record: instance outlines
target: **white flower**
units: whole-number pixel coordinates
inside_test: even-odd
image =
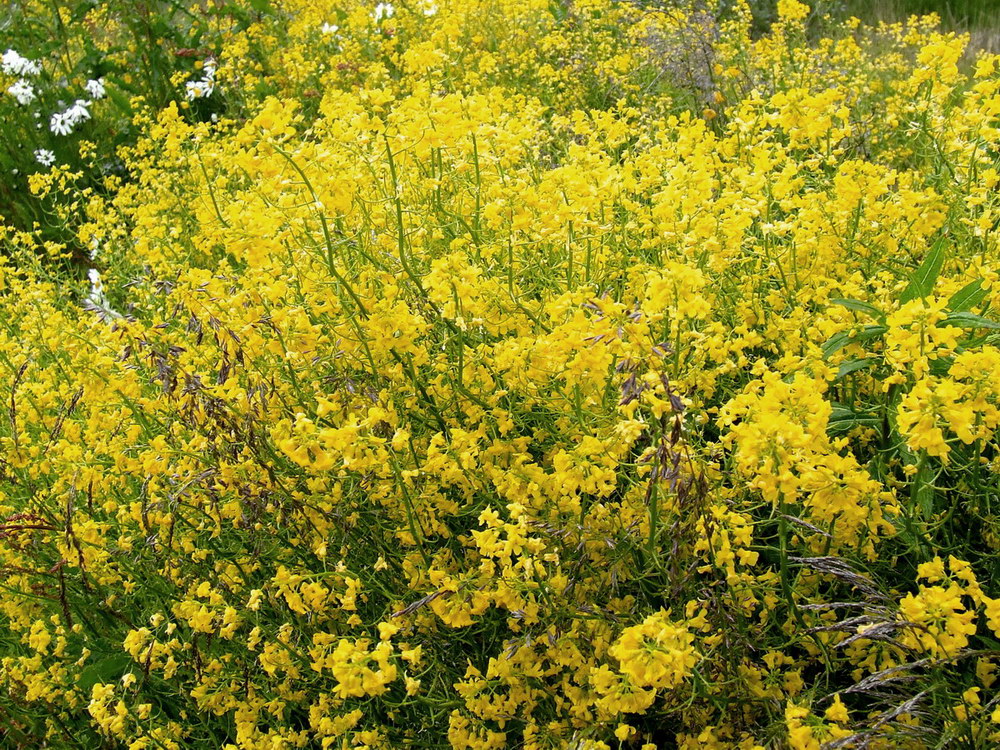
[[[72,119],[74,127],[78,123],[91,119],[89,108],[91,102],[87,100],[78,99],[70,108],[66,110],[65,114]]]
[[[334,24],[324,23],[322,27],[321,26],[321,31],[324,35],[335,34],[339,31],[339,26]]]
[[[89,107],[92,102],[85,100],[77,100],[74,104],[64,111],[60,113],[53,114],[50,119],[50,129],[54,134],[61,135],[69,135],[78,124],[90,119]]]
[[[66,117],[64,113],[55,113],[51,116],[50,123],[50,129],[52,133],[63,136],[68,135],[73,132],[73,126]]]
[[[38,75],[41,71],[41,67],[39,63],[25,58],[12,49],[8,49],[2,56],[2,60],[0,64],[4,73],[9,75],[24,76]]]
[[[48,167],[52,165],[55,161],[55,155],[52,151],[45,149],[38,149],[34,151],[34,156],[37,162],[43,166]]]
[[[393,17],[395,11],[394,7],[391,3],[381,2],[376,6],[373,17],[376,23],[380,22],[384,19],[387,19]]]
[[[19,79],[7,89],[8,93],[14,96],[20,105],[24,106],[31,103],[36,97],[35,92],[31,84],[24,79]]]
[[[190,81],[185,84],[186,88],[186,99],[191,100],[203,98],[210,96],[214,89],[213,83],[205,79],[196,81]]]
[[[438,6],[433,2],[429,2],[424,4],[423,11],[423,15],[426,17],[431,17],[437,14],[438,10]]]
[[[210,96],[215,89],[214,79],[216,71],[216,61],[210,58],[204,62],[203,71],[203,75],[202,79],[194,81],[189,81],[185,84],[186,92],[186,97],[189,101]]]
[[[109,322],[115,319],[119,319],[123,317],[120,313],[111,308],[104,292],[100,274],[96,269],[92,268],[88,270],[88,277],[90,281],[91,287],[90,293],[83,303],[83,307],[94,312],[105,322]]]
[[[91,296],[103,294],[102,283],[99,271],[94,268],[88,269],[88,275],[91,285]]]
[[[106,95],[106,91],[103,78],[88,80],[84,86],[85,91],[89,94],[91,98],[96,100],[104,98]]]

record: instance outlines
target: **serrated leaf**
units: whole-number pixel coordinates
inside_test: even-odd
[[[983,317],[970,312],[958,311],[948,313],[945,319],[936,324],[940,327],[947,326],[953,326],[963,328],[975,328],[1000,329],[1000,323]]]
[[[844,307],[853,311],[867,314],[879,320],[883,319],[884,315],[879,309],[872,305],[862,301],[851,299],[844,299],[838,298],[829,300],[832,303]]]
[[[954,294],[950,299],[948,303],[948,309],[952,311],[967,311],[979,304],[986,298],[987,291],[982,288],[981,281],[977,280],[970,283]]]
[[[927,256],[921,264],[911,276],[909,284],[900,296],[900,303],[904,304],[914,299],[925,297],[930,295],[943,265],[945,257],[944,239],[942,238],[935,242]]]

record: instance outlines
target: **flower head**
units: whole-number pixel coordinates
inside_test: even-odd
[[[394,6],[390,3],[380,2],[376,7],[373,14],[373,18],[377,24],[378,23],[385,19],[392,18],[395,12]]]
[[[20,105],[24,106],[31,103],[36,97],[33,86],[24,79],[20,79],[8,87],[7,91],[17,100]]]
[[[54,113],[50,120],[50,131],[57,135],[68,135],[72,132],[73,128],[65,114],[66,113]]]
[[[2,62],[0,62],[0,66],[5,74],[19,76],[31,76],[40,74],[41,70],[41,66],[38,62],[30,60],[22,56],[13,49],[8,49],[2,56]]]
[[[185,84],[186,92],[186,99],[190,101],[196,99],[205,98],[211,95],[215,88],[215,80],[216,64],[214,60],[210,58],[204,62],[203,71],[203,77],[199,80],[193,81],[189,81]]]
[[[84,86],[85,91],[89,94],[91,98],[95,100],[104,98],[106,95],[106,91],[103,78],[99,78],[97,79],[90,79]]]
[[[61,135],[68,135],[73,132],[76,126],[90,119],[91,115],[89,109],[91,102],[87,100],[81,100],[77,99],[69,108],[60,113],[54,113],[50,119],[50,129],[54,134]]]

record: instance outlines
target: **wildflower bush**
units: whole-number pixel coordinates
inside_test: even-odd
[[[797,0],[779,0],[775,25],[758,37],[744,2],[714,8],[591,0],[415,0],[405,4],[274,0],[220,9],[237,19],[199,66],[172,79],[170,96],[129,103],[130,137],[115,144],[122,170],[85,179],[62,151],[34,169],[21,200],[44,202],[73,237],[54,241],[46,224],[5,225],[0,273],[0,446],[0,745],[72,748],[678,748],[995,747],[1000,741],[1000,699],[993,698],[1000,656],[999,315],[996,311],[1000,98],[1000,58],[983,54],[965,71],[966,38],[938,31],[933,17],[874,27],[822,18]],[[4,57],[8,110],[53,60],[14,49]]]
[[[0,212],[14,228],[30,230],[41,227],[46,239],[75,247],[77,260],[83,260],[88,249],[77,247],[75,215],[71,206],[31,194],[28,183],[32,175],[57,164],[71,174],[77,189],[107,190],[106,179],[122,176],[127,168],[117,149],[134,142],[142,132],[133,121],[138,111],[160,108],[176,98],[188,101],[193,116],[209,119],[227,107],[238,109],[242,100],[237,87],[226,94],[215,82],[215,59],[225,40],[251,25],[260,1],[246,7],[179,0],[13,0],[0,9],[0,92],[0,127],[5,132],[0,157]]]

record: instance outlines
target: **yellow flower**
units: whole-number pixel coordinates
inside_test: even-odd
[[[659,612],[646,618],[642,624],[625,629],[608,652],[620,662],[619,670],[631,679],[632,683],[641,687],[662,688],[675,687],[687,676],[699,659],[693,646],[694,636],[684,627],[670,621],[667,613]]]
[[[784,21],[799,21],[807,17],[810,11],[809,6],[797,0],[779,0],[777,10],[779,18]]]

